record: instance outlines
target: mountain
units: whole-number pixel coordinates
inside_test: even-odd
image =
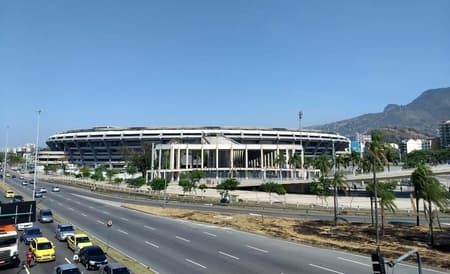
[[[362,133],[367,133],[373,129],[388,128],[409,128],[432,136],[436,136],[439,123],[445,120],[450,120],[450,87],[445,88],[431,89],[424,92],[409,104],[402,106],[403,105],[390,104],[385,107],[383,112],[366,114],[349,119],[322,125],[309,127],[321,130],[332,130],[337,132],[342,135],[349,137],[353,137],[357,132]]]
[[[409,139],[427,139],[435,137],[429,134],[425,134],[414,129],[406,128],[380,128],[378,129],[371,130],[367,133],[377,132],[381,134],[383,138],[383,142],[390,143],[394,143],[399,144],[402,140]]]

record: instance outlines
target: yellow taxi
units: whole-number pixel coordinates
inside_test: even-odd
[[[13,198],[15,195],[14,191],[10,190],[7,190],[4,195],[6,198]]]
[[[55,259],[55,247],[51,241],[50,241],[45,237],[36,237],[38,238],[34,238],[30,244],[31,250],[33,254],[35,262],[39,262],[54,261]]]
[[[91,246],[93,245],[91,241],[87,235],[86,234],[78,233],[77,234],[71,235],[67,237],[67,245],[69,249],[75,250],[76,245],[79,249],[81,249],[87,246]]]

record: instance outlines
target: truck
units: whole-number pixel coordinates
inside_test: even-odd
[[[15,224],[9,224],[7,225],[0,225],[0,266],[8,265],[19,266],[20,262],[18,250],[18,236]]]

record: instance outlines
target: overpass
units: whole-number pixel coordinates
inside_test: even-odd
[[[258,186],[265,182],[274,182],[285,185],[294,185],[311,183],[315,178],[301,179],[287,179],[271,178],[266,180],[256,179],[239,179],[240,183],[239,187],[249,187]],[[389,180],[405,178],[409,178],[415,169],[403,169],[398,166],[393,166],[388,172],[387,168],[382,172],[376,172],[376,178],[380,180]],[[373,173],[364,173],[355,175],[351,174],[346,174],[345,179],[348,183],[365,181],[369,181],[373,179]],[[429,166],[434,175],[443,175],[450,174],[450,165],[446,164],[442,164],[444,165]]]

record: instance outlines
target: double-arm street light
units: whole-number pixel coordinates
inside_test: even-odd
[[[42,110],[38,110],[37,113],[38,114],[37,119],[37,130],[35,148],[35,152],[34,167],[33,186],[33,200],[35,200],[36,188],[37,180],[36,182],[37,172],[37,167],[38,153],[39,147],[38,149],[39,135],[40,117]]]

